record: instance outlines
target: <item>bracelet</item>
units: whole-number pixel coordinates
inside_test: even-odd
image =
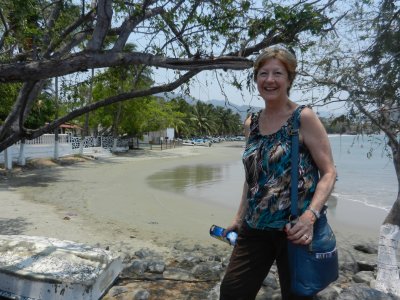
[[[306,209],[309,210],[313,213],[317,220],[318,219],[320,218],[320,212],[319,212],[310,206]]]

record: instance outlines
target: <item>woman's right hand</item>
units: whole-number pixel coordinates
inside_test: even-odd
[[[241,218],[240,220],[236,220],[231,223],[232,224],[228,226],[225,230],[223,234],[225,237],[226,235],[226,234],[232,231],[235,231],[237,234],[239,231],[241,226],[242,226],[243,221]]]

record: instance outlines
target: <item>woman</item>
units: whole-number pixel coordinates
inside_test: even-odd
[[[283,47],[273,46],[261,53],[254,63],[254,79],[261,97],[265,103],[265,108],[258,113],[249,117],[245,122],[247,142],[243,157],[246,176],[240,205],[232,224],[228,226],[226,232],[233,230],[239,233],[237,243],[234,249],[224,278],[221,284],[220,300],[254,299],[272,265],[276,261],[281,289],[282,299],[312,299],[312,297],[301,297],[290,293],[290,275],[287,250],[287,239],[297,244],[309,245],[312,241],[313,225],[321,213],[334,185],[336,174],[328,138],[325,129],[314,112],[310,108],[298,105],[289,99],[289,92],[296,74],[297,62],[295,56]],[[301,214],[296,224],[291,228],[287,226],[290,213],[290,196],[291,142],[290,129],[295,118],[299,118],[300,123],[299,186],[299,204]]]

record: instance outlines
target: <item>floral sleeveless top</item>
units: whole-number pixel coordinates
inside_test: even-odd
[[[300,115],[305,106],[298,106],[292,115],[278,131],[269,135],[261,135],[259,131],[259,120],[260,112],[252,114],[249,137],[242,157],[245,170],[246,180],[248,187],[247,197],[248,203],[248,207],[246,217],[246,221],[250,227],[258,229],[282,229],[288,221],[290,214],[291,147],[291,136],[290,134],[293,122],[297,122],[300,126]],[[299,167],[298,200],[299,211],[303,212],[309,205],[313,196],[319,177],[318,169],[310,154],[309,150],[300,142],[299,151]]]

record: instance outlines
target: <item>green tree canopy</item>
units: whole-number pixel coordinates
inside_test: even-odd
[[[136,99],[174,90],[186,83],[190,84],[190,79],[205,70],[243,70],[252,67],[252,57],[266,46],[277,43],[296,44],[305,49],[310,45],[306,39],[307,35],[320,34],[330,30],[333,23],[327,16],[335,1],[321,0],[283,5],[281,1],[246,1],[242,0],[200,1],[196,0],[134,1],[104,0],[90,1],[54,0],[18,0],[14,1],[0,0],[0,83],[17,82],[22,84],[10,110],[0,129],[0,152],[22,138],[30,139],[52,131],[63,123],[100,108],[123,101]],[[66,112],[50,122],[35,128],[28,128],[25,123],[40,95],[45,81],[55,77],[66,78],[79,82],[88,80],[87,70],[129,66],[147,66],[155,73],[164,68],[173,71],[163,82],[146,87],[133,87],[128,91],[120,91]],[[125,51],[125,45],[133,40],[138,48],[134,51]]]

